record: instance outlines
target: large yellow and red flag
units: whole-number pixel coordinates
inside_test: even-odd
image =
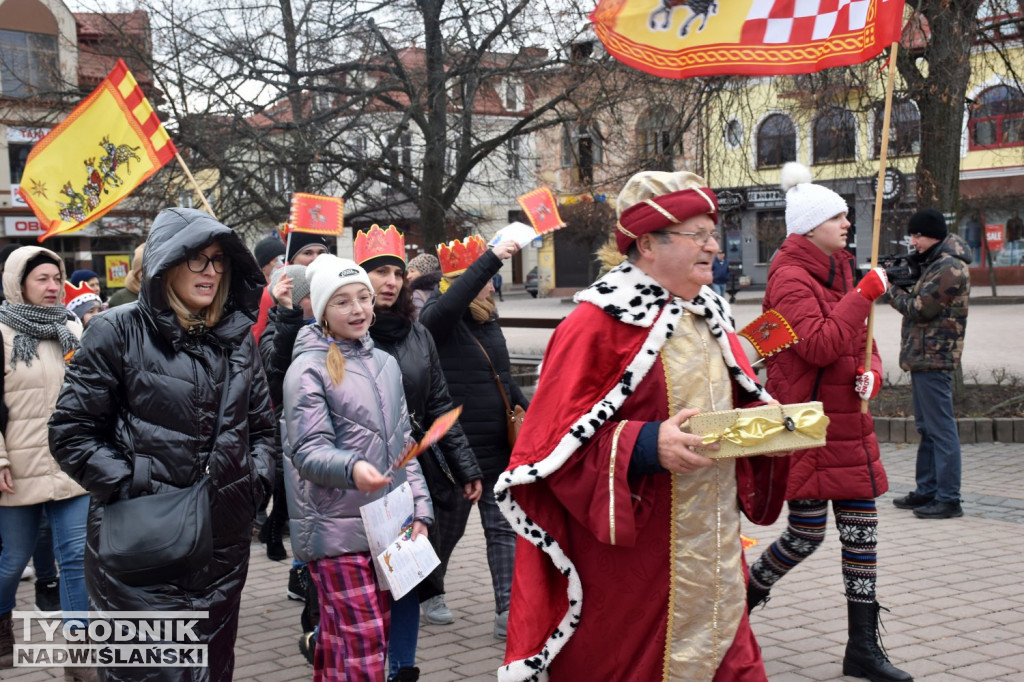
[[[292,193],[289,222],[283,231],[282,237],[286,237],[290,232],[302,232],[336,236],[341,234],[343,229],[343,212],[344,202],[342,198],[302,193]]]
[[[681,79],[698,76],[729,75],[771,75],[809,73],[831,67],[852,65],[871,59],[899,38],[905,0],[601,0],[591,16],[597,35],[610,54],[627,65],[661,77]]]
[[[28,157],[19,192],[45,228],[45,233],[38,238],[40,242],[52,235],[76,231],[105,214],[176,155],[176,150],[163,126],[123,60],[119,61],[107,78],[59,124],[34,146]]]

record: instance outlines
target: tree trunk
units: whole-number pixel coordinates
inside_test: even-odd
[[[445,158],[446,152],[448,101],[446,87],[443,39],[440,16],[443,3],[438,0],[420,0],[420,6],[423,16],[426,69],[426,90],[427,96],[424,156],[420,183],[419,202],[422,236],[425,246],[429,248],[447,241],[446,208],[440,201],[445,193]]]
[[[922,0],[916,7],[928,22],[930,37],[924,50],[901,51],[898,62],[899,70],[907,85],[910,97],[916,101],[920,114],[921,151],[917,163],[917,200],[919,208],[933,207],[955,218],[959,209],[959,186],[960,150],[967,84],[971,73],[970,54],[976,32],[976,17],[980,0],[960,0],[954,5],[947,0]],[[926,60],[926,74],[919,65],[918,59]]]

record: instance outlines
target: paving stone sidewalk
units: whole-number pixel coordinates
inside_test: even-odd
[[[913,674],[918,682],[976,681],[981,682],[1024,682],[1024,590],[1020,587],[1024,541],[1024,447],[1000,444],[965,445],[963,456],[964,518],[936,521],[921,520],[892,506],[891,499],[912,489],[915,447],[885,444],[882,450],[891,490],[879,499],[879,599],[892,612],[884,615],[884,643],[894,663]],[[842,680],[841,664],[846,638],[846,613],[840,570],[840,549],[834,525],[829,527],[824,545],[776,586],[768,606],[753,613],[752,620],[772,682],[822,682]],[[419,662],[423,681],[493,680],[503,655],[503,644],[492,637],[494,607],[481,527],[475,515],[453,558],[448,581],[449,605],[457,617],[455,625],[420,627]],[[312,670],[297,651],[299,604],[284,599],[289,562],[270,562],[258,544],[254,544],[248,582],[243,597],[235,679],[274,682],[312,679]],[[784,519],[769,528],[745,524],[742,532],[760,541],[747,555],[751,562],[784,530]],[[60,678],[60,669],[19,669],[0,671],[0,678],[28,682]],[[17,608],[31,610],[32,584],[22,582]]]

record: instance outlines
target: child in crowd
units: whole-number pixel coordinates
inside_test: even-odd
[[[390,599],[378,583],[359,509],[408,480],[414,497],[413,538],[426,532],[434,517],[429,496],[416,460],[396,472],[391,469],[410,445],[410,428],[399,366],[391,356],[375,347],[368,333],[373,317],[373,287],[365,271],[350,260],[326,254],[318,257],[308,268],[311,307],[316,323],[300,330],[295,341],[294,359],[284,379],[284,416],[286,424],[285,475],[291,524],[291,541],[295,557],[308,563],[311,578],[317,587],[321,618],[314,662],[314,680],[363,679],[385,681]]]

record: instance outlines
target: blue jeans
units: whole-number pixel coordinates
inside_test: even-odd
[[[389,638],[388,654],[389,662],[389,677],[394,677],[401,668],[414,667],[417,648],[420,610],[420,602],[415,588],[399,600],[392,600],[391,611],[391,628]]]
[[[960,498],[961,466],[961,450],[952,401],[952,373],[943,371],[911,372],[912,392],[916,427],[921,437],[916,459],[916,494],[943,502],[958,502]]]
[[[53,548],[53,538],[48,519],[44,511],[41,515],[41,521],[37,543],[32,559],[37,581],[49,582],[57,578],[58,574]]]
[[[61,574],[60,589],[62,610],[67,611],[89,611],[89,603],[84,574],[84,558],[86,539],[86,528],[89,506],[89,495],[82,495],[74,498],[18,507],[0,507],[0,535],[3,539],[3,548],[0,552],[0,614],[9,612],[15,607],[17,590],[21,575],[36,547],[41,515],[44,507],[53,533],[53,549]]]
[[[726,296],[726,289],[727,283],[718,283],[716,282],[711,285],[713,289],[719,296]]]

